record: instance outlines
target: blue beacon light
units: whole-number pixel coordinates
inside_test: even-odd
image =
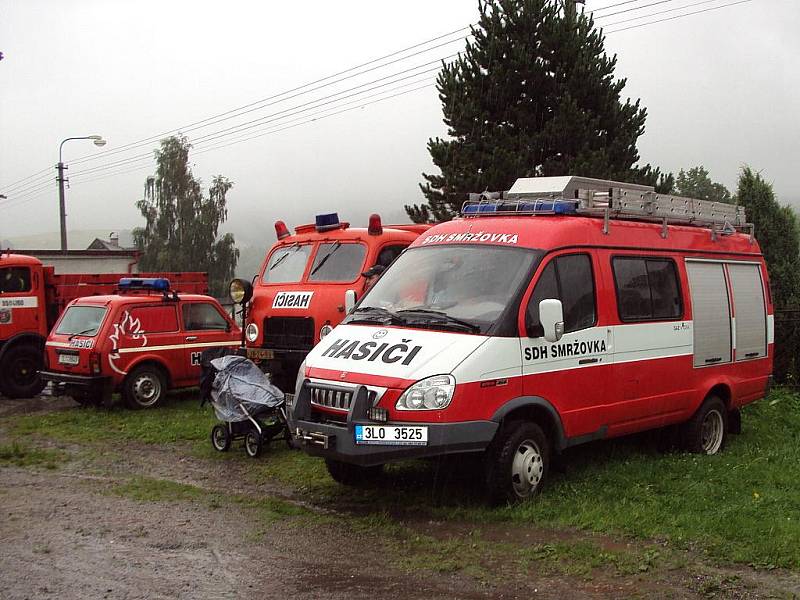
[[[165,278],[121,278],[118,285],[121,290],[146,289],[165,292],[170,290],[170,281]]]

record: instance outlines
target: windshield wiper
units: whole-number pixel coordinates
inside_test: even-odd
[[[413,308],[411,309],[405,309],[398,311],[398,314],[410,316],[416,316],[423,319],[428,319],[437,324],[444,324],[454,326],[468,331],[472,333],[481,333],[481,328],[473,323],[454,317],[444,312],[423,308]]]
[[[339,248],[343,244],[339,241],[337,241],[332,248],[321,260],[312,270],[309,274],[309,277],[313,276],[326,262]]]
[[[93,327],[79,332],[74,333],[67,339],[70,341],[75,337],[81,335],[87,335],[91,334],[98,328],[94,327]]]
[[[274,264],[269,268],[269,272],[274,269],[284,260],[291,254],[292,249],[299,246],[299,242],[295,242],[292,246],[289,247],[284,255],[278,258]]]
[[[403,324],[405,321],[398,314],[381,307],[366,306],[357,308],[350,316],[347,321],[349,323],[363,322],[361,323],[380,322],[390,324]],[[355,317],[359,313],[366,313],[361,316]]]

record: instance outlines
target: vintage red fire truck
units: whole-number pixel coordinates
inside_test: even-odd
[[[431,225],[383,225],[378,214],[370,215],[368,228],[357,228],[339,220],[336,214],[317,215],[314,224],[297,226],[293,235],[281,220],[274,223],[278,240],[268,253],[252,288],[252,297],[247,304],[246,335],[248,357],[258,362],[271,376],[275,384],[285,391],[293,390],[298,367],[309,350],[344,318],[348,310],[385,268],[423,232]],[[237,290],[247,286],[247,282],[236,281]],[[241,302],[242,296],[232,296],[235,302]]]
[[[722,448],[727,433],[740,427],[739,408],[764,396],[771,380],[773,352],[773,311],[764,259],[741,207],[657,194],[649,187],[577,177],[519,179],[504,195],[490,195],[465,203],[460,219],[437,225],[421,236],[366,294],[346,319],[309,353],[300,371],[289,419],[295,436],[308,453],[324,457],[332,478],[345,483],[361,480],[392,460],[470,452],[483,454],[485,486],[492,501],[525,499],[540,491],[554,455],[575,444],[674,425],[686,449],[712,455]]]
[[[40,392],[43,385],[38,373],[43,367],[43,352],[44,342],[55,321],[70,301],[83,296],[114,293],[121,278],[130,274],[56,274],[53,267],[43,265],[41,261],[31,256],[7,253],[0,253],[0,394],[14,398],[30,397]],[[205,294],[208,290],[208,279],[204,272],[139,274],[140,277],[169,277],[176,289],[187,292]]]
[[[112,391],[121,391],[125,403],[131,408],[151,408],[159,403],[168,389],[197,386],[201,376],[201,353],[206,350],[220,348],[236,349],[241,343],[241,330],[215,299],[205,295],[179,293],[172,290],[168,279],[125,278],[119,281],[117,294],[82,297],[71,302],[55,325],[46,342],[46,370],[41,372],[43,380],[53,382],[59,393],[71,396],[83,404],[108,404]]]

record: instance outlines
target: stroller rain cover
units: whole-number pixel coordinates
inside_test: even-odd
[[[267,409],[274,409],[283,403],[284,393],[271,383],[267,376],[251,361],[245,357],[234,355],[228,355],[211,361],[211,365],[216,371],[211,390],[211,401],[218,419],[227,422],[238,422],[248,419],[245,410],[252,416]]]

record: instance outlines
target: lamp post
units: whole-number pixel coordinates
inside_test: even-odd
[[[64,143],[71,140],[92,140],[96,146],[101,147],[105,145],[106,141],[99,135],[86,136],[70,137],[63,140],[59,147],[59,161],[57,165],[57,171],[58,173],[57,180],[59,187],[60,232],[61,236],[61,252],[67,253],[67,238],[66,225],[64,173],[65,167],[62,160],[62,151]]]

